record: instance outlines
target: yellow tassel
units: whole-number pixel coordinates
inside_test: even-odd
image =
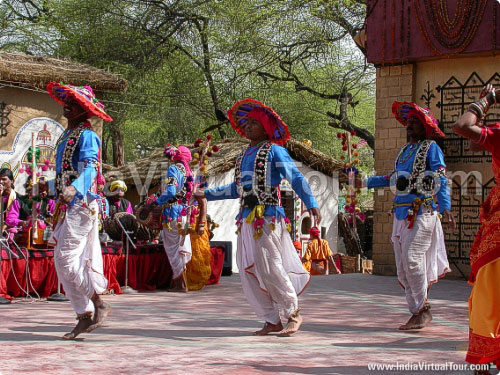
[[[274,231],[276,227],[274,223],[271,223],[269,224],[272,231]]]
[[[265,206],[263,205],[258,205],[256,206],[255,206],[248,216],[246,220],[247,225],[248,224],[251,224],[257,219],[263,218],[265,210]]]
[[[289,233],[291,233],[292,229],[291,223],[290,223],[286,225],[286,228]]]
[[[182,223],[180,222],[178,222],[176,226],[177,226],[178,229],[181,229],[182,227]]]
[[[259,228],[255,230],[253,235],[254,239],[260,239],[260,237],[261,237],[263,233],[262,228]]]

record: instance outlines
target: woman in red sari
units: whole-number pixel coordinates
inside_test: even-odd
[[[481,226],[473,243],[470,253],[470,259],[472,271],[469,282],[474,286],[469,299],[469,317],[470,321],[469,346],[466,361],[473,364],[485,364],[494,362],[500,370],[500,206],[500,186],[497,184],[482,205],[480,216]],[[486,150],[492,153],[492,166],[496,181],[500,181],[500,123],[490,126],[484,126],[482,122],[491,105],[496,104],[500,98],[500,90],[494,90],[492,85],[487,85],[481,94],[479,101],[470,105],[468,110],[454,125],[453,129],[455,133],[471,140],[471,147],[472,151]],[[476,373],[488,374],[488,370]]]

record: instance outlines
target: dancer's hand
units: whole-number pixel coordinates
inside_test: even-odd
[[[365,182],[361,175],[360,174],[356,174],[354,180],[354,187],[358,189],[358,188],[362,188],[365,187]]]
[[[197,228],[197,234],[200,235],[200,236],[204,234],[205,230],[205,225],[207,224],[203,223],[198,223]]]
[[[60,194],[59,201],[63,204],[67,204],[73,201],[74,197],[76,193],[76,189],[75,187],[70,185],[71,186],[66,186],[63,190],[61,196]]]
[[[480,94],[480,99],[486,96],[487,94],[493,90],[494,90],[494,88],[492,84],[487,84],[483,89]]]
[[[456,231],[456,224],[455,219],[453,215],[449,210],[445,210],[444,212],[446,221],[449,225],[452,232],[455,233]]]
[[[205,199],[205,197],[204,188],[203,188],[199,186],[195,186],[193,193],[193,196],[199,201]]]
[[[499,89],[495,89],[493,85],[491,84],[487,84],[483,89],[481,93],[480,94],[480,99],[484,98],[486,96],[491,92],[493,92],[493,96],[488,99],[489,103],[492,105],[496,104],[498,101],[498,95],[500,95],[500,91]]]
[[[314,218],[314,225],[312,226],[318,226],[316,225],[320,224],[322,218],[321,215],[320,210],[317,208],[313,208],[309,210],[308,211],[310,216]]]

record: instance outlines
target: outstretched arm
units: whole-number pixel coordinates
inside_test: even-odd
[[[295,163],[288,153],[283,147],[273,146],[272,153],[273,151],[273,162],[275,163],[276,167],[281,174],[291,185],[293,189],[304,203],[306,206],[311,217],[313,217],[315,226],[321,222],[321,215],[318,204],[313,195],[309,184],[306,179],[296,166]]]
[[[199,199],[198,202],[199,215],[197,223],[197,227],[196,230],[199,235],[201,235],[204,233],[206,226],[207,203],[206,199]]]
[[[165,181],[166,186],[165,189],[156,202],[160,205],[165,204],[177,194],[178,189],[180,189],[184,183],[184,176],[179,169],[175,166],[171,166],[168,168],[167,175]]]

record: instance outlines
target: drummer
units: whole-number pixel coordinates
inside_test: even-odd
[[[110,193],[107,198],[109,203],[109,213],[112,218],[116,213],[121,212],[126,212],[133,215],[133,211],[131,202],[124,198],[125,192],[127,191],[127,187],[124,181],[120,180],[116,180],[110,183],[109,189]]]

